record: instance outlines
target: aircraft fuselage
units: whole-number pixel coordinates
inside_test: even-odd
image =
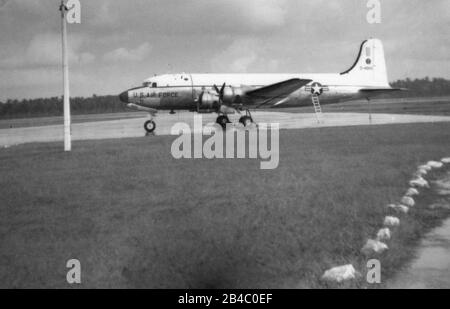
[[[319,95],[322,104],[336,103],[342,100],[365,97],[358,90],[369,87],[365,85],[356,85],[348,78],[339,74],[190,74],[183,73],[179,74],[170,74],[157,76],[147,79],[142,86],[131,89],[126,92],[128,98],[126,102],[158,110],[195,110],[199,95],[206,91],[214,92],[214,85],[219,86],[225,84],[228,90],[235,93],[235,97],[248,107],[256,106],[262,102],[245,97],[245,92],[281,82],[287,80],[296,78],[303,79],[311,79],[312,82],[289,95],[287,99],[278,106],[283,107],[302,106],[311,105],[311,97],[312,93]]]

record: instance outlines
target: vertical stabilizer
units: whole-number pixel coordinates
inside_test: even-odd
[[[341,74],[342,76],[346,76],[356,84],[380,87],[389,87],[384,51],[383,45],[381,41],[377,39],[370,39],[363,42],[360,48],[358,56],[355,62],[351,68]]]

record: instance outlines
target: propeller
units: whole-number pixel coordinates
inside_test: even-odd
[[[214,88],[217,93],[219,97],[219,103],[222,105],[223,104],[224,94],[226,87],[226,83],[223,84],[221,89],[218,88],[217,85],[214,85]]]
[[[225,106],[224,101],[224,96],[226,88],[226,83],[224,83],[220,89],[215,85],[213,86],[219,98],[220,110],[225,114],[233,114],[236,112],[239,114],[241,114],[242,110],[242,106],[238,107],[234,106],[233,107],[227,106]]]

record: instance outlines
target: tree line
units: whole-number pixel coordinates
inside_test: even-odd
[[[394,88],[404,88],[409,90],[392,94],[391,97],[425,97],[450,96],[450,81],[443,78],[435,78],[431,79],[428,77],[421,79],[416,79],[412,80],[408,78],[404,80],[398,80],[390,84]]]
[[[36,117],[53,116],[61,116],[63,113],[63,104],[62,97],[52,97],[50,98],[27,99],[19,100],[8,100],[4,103],[0,102],[0,119]],[[390,84],[395,88],[405,88],[409,91],[391,93],[381,96],[385,98],[392,97],[398,98],[401,97],[423,97],[450,96],[450,81],[442,78],[435,78],[431,79],[427,77],[422,79],[413,79],[398,80]],[[115,113],[129,111],[117,96],[98,96],[94,95],[91,97],[77,97],[71,98],[71,110],[73,115],[88,114]]]
[[[52,97],[50,98],[24,99],[22,100],[8,100],[4,103],[0,103],[0,119],[19,118],[36,117],[59,116],[63,115],[63,97]],[[113,113],[129,111],[117,96],[94,96],[86,98],[82,97],[75,97],[71,98],[71,113],[75,115],[94,114]]]

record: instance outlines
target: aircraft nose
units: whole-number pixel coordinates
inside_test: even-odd
[[[124,91],[126,92],[122,92],[119,96],[120,101],[122,101],[124,103],[129,103],[128,91]]]

